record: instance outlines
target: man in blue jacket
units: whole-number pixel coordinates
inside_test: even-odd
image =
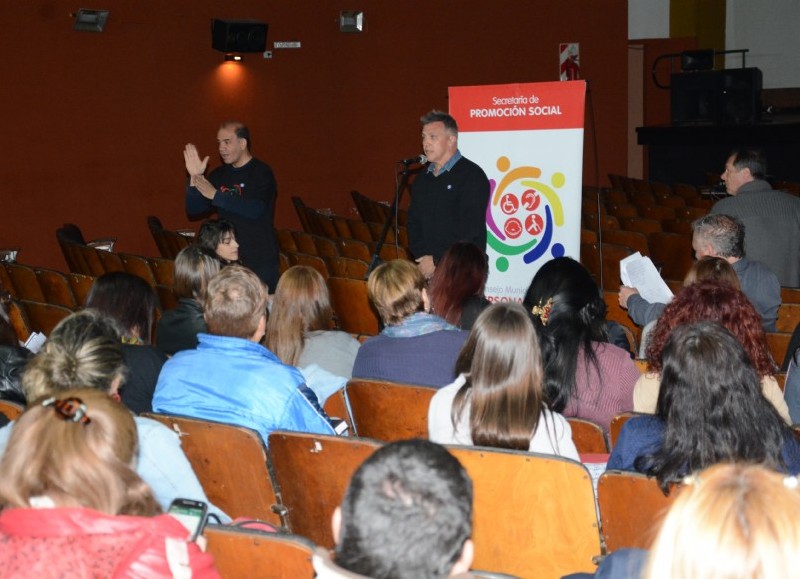
[[[259,344],[266,327],[266,289],[255,273],[241,266],[228,266],[213,277],[208,286],[204,306],[204,314],[209,333],[198,334],[199,343],[196,349],[180,351],[162,367],[153,400],[153,407],[156,412],[178,414],[244,426],[258,431],[267,444],[270,432],[279,429],[324,434],[335,434],[333,427],[297,368],[283,364],[271,351]]]

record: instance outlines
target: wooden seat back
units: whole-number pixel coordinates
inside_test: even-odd
[[[767,332],[766,334],[767,343],[774,360],[778,367],[782,367],[784,361],[788,350],[792,335],[791,333],[783,332]]]
[[[629,247],[605,242],[602,245],[602,255],[603,289],[611,291],[618,291],[621,284],[619,262],[633,252]],[[581,245],[580,262],[594,275],[599,286],[600,284],[600,245],[597,243]]]
[[[640,217],[629,217],[620,219],[620,224],[621,228],[630,231],[637,231],[648,235],[655,232],[662,231],[662,226],[660,221],[652,219]]]
[[[673,487],[668,497],[661,490],[656,479],[637,473],[613,471],[602,473],[598,483],[597,491],[603,531],[607,552],[612,552],[622,548],[649,548],[664,516],[679,492],[679,487]]]
[[[655,265],[661,268],[661,275],[664,279],[677,280],[683,280],[686,274],[692,266],[694,261],[694,254],[691,236],[673,233],[661,232],[656,232],[649,235],[651,257]]]
[[[63,306],[72,309],[76,309],[79,305],[69,281],[67,277],[64,273],[54,270],[42,268],[35,268],[35,273],[38,281],[47,303]]]
[[[778,317],[776,323],[776,328],[778,332],[792,333],[800,323],[800,304],[796,303],[782,303],[778,311]]]
[[[568,417],[568,421],[570,425],[572,433],[572,439],[577,449],[579,454],[603,454],[609,452],[608,444],[605,435],[601,426],[591,421],[574,417]]]
[[[299,250],[294,240],[291,229],[276,229],[275,231],[280,251],[285,252],[297,252]]]
[[[156,284],[172,287],[174,284],[174,272],[175,264],[174,260],[161,257],[146,257],[147,261],[153,276]]]
[[[366,278],[369,265],[368,263],[359,259],[355,259],[339,256],[331,256],[324,258],[331,276],[362,280]]]
[[[103,268],[105,273],[113,272],[126,271],[119,254],[109,251],[101,249],[95,249],[97,255]]]
[[[325,403],[323,408],[326,414],[330,417],[345,420],[348,424],[350,435],[355,435],[355,431],[345,391],[344,389],[340,389],[329,396]]]
[[[361,438],[328,436],[275,430],[269,437],[269,453],[274,475],[275,486],[284,509],[286,524],[292,532],[308,538],[316,544],[326,548],[332,548],[334,544],[331,528],[331,517],[336,507],[340,505],[352,475],[361,463],[380,447],[379,442]]]
[[[346,392],[353,418],[355,430],[360,436],[386,441],[392,441],[413,438],[428,438],[428,409],[432,398],[438,389],[431,387],[363,379],[352,379],[347,382]]]
[[[315,575],[312,560],[314,545],[309,540],[299,536],[281,534],[217,525],[206,526],[203,534],[207,541],[207,551],[213,555],[217,569],[222,577],[231,578],[242,578],[256,576],[267,579],[312,579]]]
[[[28,319],[27,313],[22,305],[15,299],[9,299],[6,303],[5,299],[4,302],[11,326],[12,326],[19,341],[24,343],[29,337],[32,332],[32,328]]]
[[[122,263],[125,272],[138,276],[152,286],[156,283],[155,277],[151,269],[148,261],[145,257],[133,254],[127,254],[121,253],[119,257]]]
[[[209,500],[232,518],[243,517],[260,519],[279,527],[282,523],[280,516],[273,510],[278,504],[270,475],[266,450],[260,435],[252,429],[234,425],[176,415],[147,413],[143,415],[161,422],[180,436],[182,448]]]
[[[370,248],[369,242],[362,241],[357,239],[340,239],[336,242],[338,243],[341,256],[361,260],[367,263],[370,263],[372,258],[372,252]]]
[[[473,447],[447,447],[462,464],[472,478],[474,489],[474,510],[473,537],[475,548],[473,567],[525,577],[560,577],[569,573],[596,570],[592,558],[600,554],[600,537],[591,477],[587,469],[578,462],[549,455]]]
[[[49,336],[55,326],[62,320],[74,312],[71,309],[61,306],[28,300],[20,300],[20,306],[25,309],[30,330],[42,333],[46,336]]]
[[[69,273],[67,277],[78,304],[81,308],[86,302],[87,298],[96,277],[77,273]]]
[[[609,291],[605,290],[603,294],[604,301],[606,305],[606,320],[616,322],[629,329],[633,335],[634,339],[633,350],[634,352],[638,351],[639,342],[641,338],[642,328],[636,325],[631,319],[627,312],[619,304],[619,292],[613,290]]]
[[[24,412],[25,408],[20,404],[13,402],[5,400],[0,399],[0,414],[2,414],[11,421],[15,420]]]
[[[310,267],[320,273],[324,280],[328,280],[330,276],[326,263],[321,257],[315,254],[297,253],[287,253],[289,264],[292,266],[300,265]]]
[[[630,418],[637,415],[637,413],[631,412],[625,412],[616,415],[612,418],[609,429],[609,445],[610,449],[613,449],[618,439],[623,426]]]
[[[13,296],[19,299],[31,300],[41,302],[48,302],[41,287],[33,267],[17,263],[4,263],[3,266],[10,278],[11,284],[8,290]]]
[[[379,333],[379,319],[369,300],[366,281],[336,277],[331,277],[327,280],[332,305],[338,319],[339,329],[352,334],[373,336]]]
[[[291,232],[297,248],[297,252],[312,255],[317,255],[317,248],[312,234],[305,231],[296,231],[294,230]]]
[[[603,232],[603,242],[626,246],[630,248],[634,251],[638,251],[643,255],[649,255],[649,248],[647,238],[643,233],[623,230],[611,230]]]

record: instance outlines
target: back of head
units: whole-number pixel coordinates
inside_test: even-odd
[[[452,415],[453,425],[457,424],[467,402],[470,401],[470,426],[473,443],[482,446],[528,450],[532,436],[537,428],[540,414],[544,406],[542,388],[543,370],[538,338],[526,310],[517,303],[497,303],[484,310],[478,318],[458,358],[456,369],[458,373],[468,373],[466,385],[458,393],[453,405]]]
[[[217,246],[222,242],[226,234],[232,234],[236,237],[236,231],[233,223],[225,219],[210,219],[204,221],[201,225],[194,243],[216,255]]]
[[[386,325],[398,325],[405,317],[423,309],[423,300],[422,293],[426,285],[425,278],[414,264],[406,260],[397,259],[381,264],[370,274],[367,285],[369,297]]]
[[[718,256],[725,258],[731,257],[736,258],[744,257],[745,253],[744,245],[745,235],[745,226],[737,217],[721,214],[710,214],[696,220],[692,223],[693,235],[702,242],[710,244]]]
[[[138,276],[124,272],[117,271],[104,274],[98,277],[93,284],[86,301],[86,307],[94,309],[115,320],[123,330],[126,336],[140,339],[147,344],[150,340],[152,327],[157,303],[157,297],[151,285]]]
[[[174,292],[177,298],[193,299],[202,303],[209,280],[220,270],[220,263],[213,252],[198,245],[191,245],[182,249],[175,258],[174,285]]]
[[[331,327],[333,311],[331,305],[327,285],[319,272],[309,266],[293,266],[281,275],[274,295],[266,337],[266,346],[286,364],[297,365],[304,346],[304,337],[306,333],[319,330],[327,330]]]
[[[765,179],[767,172],[767,162],[763,151],[755,148],[741,148],[733,151],[730,155],[734,157],[733,165],[738,170],[749,169],[751,174],[754,179]]]
[[[464,305],[472,297],[483,293],[488,273],[488,259],[482,250],[472,243],[458,242],[447,249],[438,263],[430,284],[430,296],[432,311],[454,325],[458,325]]]
[[[267,293],[263,284],[255,273],[244,267],[235,265],[224,268],[210,280],[206,293],[204,308],[204,317],[211,334],[249,339],[258,331],[260,320],[266,313]]]
[[[535,275],[522,303],[532,315],[534,325],[539,335],[546,366],[545,387],[546,396],[552,408],[558,412],[562,411],[575,389],[575,378],[579,355],[583,355],[588,363],[597,363],[592,346],[593,341],[608,342],[605,326],[606,306],[597,286],[584,266],[570,257],[558,257],[544,264]]]
[[[360,466],[353,476],[341,507],[341,531],[335,554],[337,564],[350,571],[371,577],[386,579],[447,577],[461,555],[465,542],[471,537],[472,521],[472,482],[461,464],[442,447],[426,440],[404,440],[381,447]]]
[[[671,334],[663,349],[663,366],[656,414],[666,423],[663,447],[635,464],[637,468],[654,476],[665,486],[685,475],[686,464],[696,469],[727,460],[743,460],[762,463],[774,468],[783,468],[782,450],[787,433],[785,425],[775,409],[763,396],[760,382],[745,351],[735,336],[717,322],[706,321],[677,327]]]
[[[673,329],[681,325],[707,320],[719,322],[735,336],[743,346],[760,377],[771,374],[776,370],[762,326],[761,318],[745,294],[731,285],[712,280],[706,279],[682,288],[665,308],[650,336],[647,348],[648,369],[657,372],[661,371],[662,359],[662,350]]]
[[[133,417],[126,408],[101,391],[89,388],[63,391],[56,397],[46,399],[28,408],[16,422],[0,464],[0,501],[3,507],[30,507],[32,497],[49,497],[58,506],[80,506],[95,509],[110,515],[125,514],[153,515],[160,510],[150,490],[134,471],[137,446],[137,432]]]
[[[788,579],[797,575],[797,557],[800,550],[800,495],[797,490],[797,481],[794,477],[788,478],[759,466],[740,464],[721,464],[710,468],[693,477],[691,483],[685,486],[668,513],[653,545],[644,576],[648,579],[749,579],[753,578]]]
[[[737,290],[741,289],[739,279],[731,265],[724,258],[707,256],[694,262],[683,282],[684,287],[688,286],[698,281],[710,280],[729,285]]]
[[[120,332],[116,323],[95,310],[84,310],[70,315],[59,323],[51,333],[43,348],[28,364],[22,378],[23,389],[29,404],[44,396],[56,395],[65,390],[78,387],[88,387],[97,389],[107,395],[114,381],[124,376],[125,366],[120,343]]]

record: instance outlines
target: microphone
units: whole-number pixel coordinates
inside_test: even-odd
[[[427,163],[428,159],[425,155],[420,155],[402,160],[398,163],[405,165],[419,164],[423,164]]]

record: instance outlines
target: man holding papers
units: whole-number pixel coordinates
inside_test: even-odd
[[[781,302],[780,285],[777,276],[762,262],[748,260],[744,255],[744,244],[745,228],[740,220],[729,215],[714,214],[700,218],[693,223],[693,246],[696,258],[713,257],[722,258],[730,264],[737,276],[742,290],[752,303],[762,319],[762,325],[765,331],[770,332],[776,331],[777,312]],[[629,316],[637,324],[642,326],[658,318],[664,307],[662,301],[666,303],[669,299],[650,298],[635,280],[630,288],[623,277],[625,285],[620,287],[619,300],[621,307],[628,309]]]

